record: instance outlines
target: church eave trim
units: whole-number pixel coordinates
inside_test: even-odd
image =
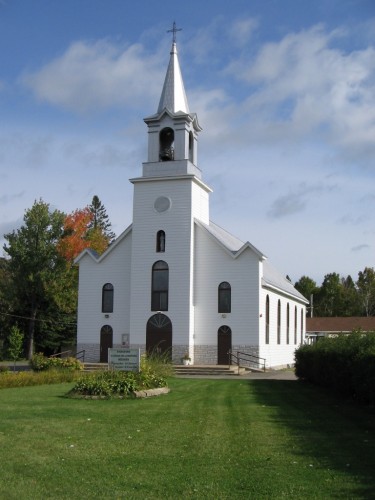
[[[184,121],[188,121],[189,123],[193,123],[194,129],[199,132],[203,129],[199,124],[197,114],[195,113],[186,113],[182,111],[175,112],[171,112],[168,108],[164,108],[160,113],[157,113],[148,117],[144,118],[145,123],[150,126],[154,123],[160,122],[165,115],[168,115],[171,119]]]
[[[213,191],[211,188],[194,175],[172,175],[170,176],[166,175],[161,176],[147,177],[142,177],[132,178],[128,180],[133,184],[144,182],[166,181],[187,179],[192,180],[201,187],[208,193],[212,193]]]
[[[306,299],[296,291],[296,293],[286,290],[271,283],[267,282],[265,278],[262,278],[262,287],[266,289],[268,289],[282,295],[287,296],[298,302],[307,306],[310,302]]]
[[[78,265],[85,255],[87,255],[93,260],[97,263],[99,263],[106,258],[107,255],[112,252],[125,237],[131,232],[132,228],[132,224],[130,224],[115,240],[112,244],[110,244],[108,248],[100,255],[91,249],[87,248],[80,253],[74,260],[74,265]]]
[[[244,243],[238,250],[231,248],[222,241],[216,236],[212,232],[207,226],[196,219],[194,219],[195,224],[204,230],[212,240],[220,246],[231,258],[236,259],[247,249],[248,249],[255,253],[258,257],[260,261],[261,261],[267,258],[264,255],[252,245],[248,242]]]

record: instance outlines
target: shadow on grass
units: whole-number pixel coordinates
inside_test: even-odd
[[[345,401],[327,393],[323,390],[300,381],[258,380],[251,380],[249,384],[258,404],[268,407],[267,418],[271,419],[272,423],[286,428],[294,444],[293,452],[298,459],[315,462],[310,465],[323,468],[331,471],[341,477],[351,477],[353,485],[352,498],[375,498],[375,409],[360,407],[350,401]]]

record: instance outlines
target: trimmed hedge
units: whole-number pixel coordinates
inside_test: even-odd
[[[349,396],[364,404],[375,405],[375,332],[364,333],[360,331],[355,331],[348,335],[341,334],[337,337],[320,339],[315,344],[302,346],[295,351],[295,372],[297,377],[318,385],[326,387],[345,397]]]

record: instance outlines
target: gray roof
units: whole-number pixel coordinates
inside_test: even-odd
[[[244,243],[243,241],[236,237],[219,226],[211,221],[208,225],[201,222],[199,223],[204,226],[209,232],[229,250],[233,253],[237,252],[243,247]]]
[[[292,296],[306,303],[309,303],[304,296],[294,287],[292,283],[272,266],[267,259],[266,256],[249,242],[244,242],[211,221],[208,225],[198,221],[198,224],[202,226],[219,242],[236,257],[241,254],[244,249],[249,248],[254,251],[263,262],[263,270],[262,285],[266,287],[270,287]]]
[[[267,287],[267,286],[278,289],[297,298],[298,299],[308,304],[308,302],[304,296],[296,289],[292,283],[272,266],[268,261],[264,261],[263,266],[263,273],[262,284]]]

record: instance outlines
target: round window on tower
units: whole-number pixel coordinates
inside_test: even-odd
[[[161,213],[166,211],[170,209],[171,205],[171,199],[165,196],[161,196],[157,198],[154,203],[154,208],[157,212]]]

